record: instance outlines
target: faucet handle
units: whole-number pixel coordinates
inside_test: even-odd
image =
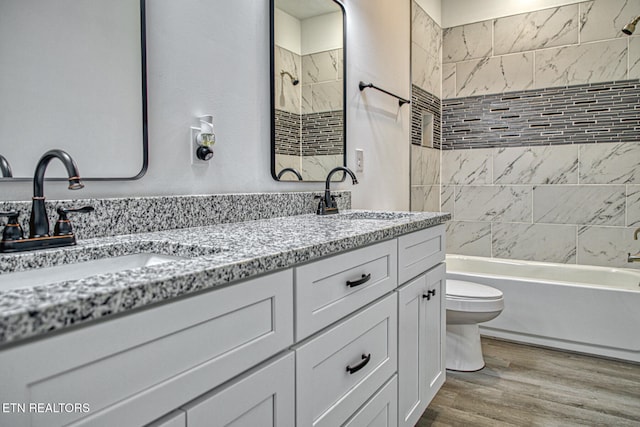
[[[72,235],[73,233],[71,223],[68,219],[67,214],[72,213],[89,213],[95,210],[93,206],[86,206],[79,208],[66,208],[58,207],[56,211],[60,215],[55,225],[54,230],[54,236]]]
[[[20,211],[9,211],[7,212],[0,212],[0,216],[4,216],[8,217],[7,223],[4,228],[2,235],[2,241],[10,241],[19,240],[23,239],[23,231],[18,219]]]

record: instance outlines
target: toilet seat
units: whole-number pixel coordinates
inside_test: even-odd
[[[458,280],[448,279],[446,283],[446,306],[447,310],[474,312],[488,312],[499,311],[504,308],[504,301],[503,294],[500,290],[487,286],[476,283]]]

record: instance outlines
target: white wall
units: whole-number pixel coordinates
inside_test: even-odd
[[[414,0],[435,22],[442,27],[442,15],[443,3],[447,0]]]
[[[509,1],[501,0],[441,0],[441,12],[442,16],[440,25],[445,28],[501,17],[569,4],[579,3],[581,0],[513,0]],[[434,0],[418,0],[419,3],[427,13],[431,13],[427,9],[428,5],[422,5],[422,3],[427,3]],[[437,21],[437,19],[432,15],[431,16]]]
[[[343,42],[343,26],[342,11],[321,15],[303,20],[301,24],[302,28],[302,51],[301,55],[306,55],[324,51],[342,48]]]
[[[47,182],[45,192],[49,199],[63,198],[109,197],[177,194],[319,190],[323,186],[318,183],[299,184],[275,182],[270,174],[269,39],[269,17],[268,2],[251,0],[220,1],[190,0],[152,0],[147,4],[148,48],[149,131],[150,162],[148,174],[140,180],[125,182],[87,182],[84,190],[71,192],[60,182]],[[346,6],[348,18],[348,142],[349,166],[354,167],[354,151],[356,147],[365,149],[366,171],[359,176],[361,184],[352,188],[350,183],[335,184],[335,188],[353,189],[353,206],[359,208],[408,209],[409,187],[409,108],[405,106],[398,112],[392,99],[368,90],[363,98],[357,88],[358,80],[369,80],[405,97],[409,96],[409,3],[392,0],[350,0]],[[189,127],[195,124],[195,117],[208,113],[213,114],[217,140],[214,157],[207,167],[191,167],[188,145]],[[1,184],[0,200],[26,200],[32,196],[31,182]],[[119,152],[114,152],[107,158],[95,159],[100,162],[119,162]],[[79,164],[80,173],[91,167]]]
[[[349,166],[355,170],[355,148],[364,148],[365,172],[359,174],[361,184],[355,187],[352,199],[354,207],[363,207],[379,209],[409,209],[409,161],[410,109],[408,105],[399,108],[397,100],[372,89],[359,92],[358,81],[369,82],[405,98],[410,98],[410,2],[393,0],[350,0],[347,4],[347,48],[348,66],[347,83],[348,127],[347,138]]]
[[[301,44],[301,21],[280,9],[276,8],[275,11],[275,32],[274,36],[276,45],[284,48],[300,56],[302,51]]]

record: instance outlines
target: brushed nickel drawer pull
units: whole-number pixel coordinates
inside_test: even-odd
[[[354,281],[347,281],[346,284],[349,287],[355,287],[363,284],[367,282],[371,279],[371,273],[364,275],[363,273],[362,278]]]
[[[366,355],[364,353],[362,356],[362,361],[356,365],[352,367],[347,365],[346,369],[349,374],[353,374],[358,371],[365,367],[367,365],[371,358],[371,354]]]

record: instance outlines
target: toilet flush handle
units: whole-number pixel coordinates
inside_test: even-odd
[[[425,298],[429,301],[431,298],[431,297],[436,295],[436,290],[434,289],[430,289],[432,290],[428,290],[427,293],[422,295],[423,299]]]

